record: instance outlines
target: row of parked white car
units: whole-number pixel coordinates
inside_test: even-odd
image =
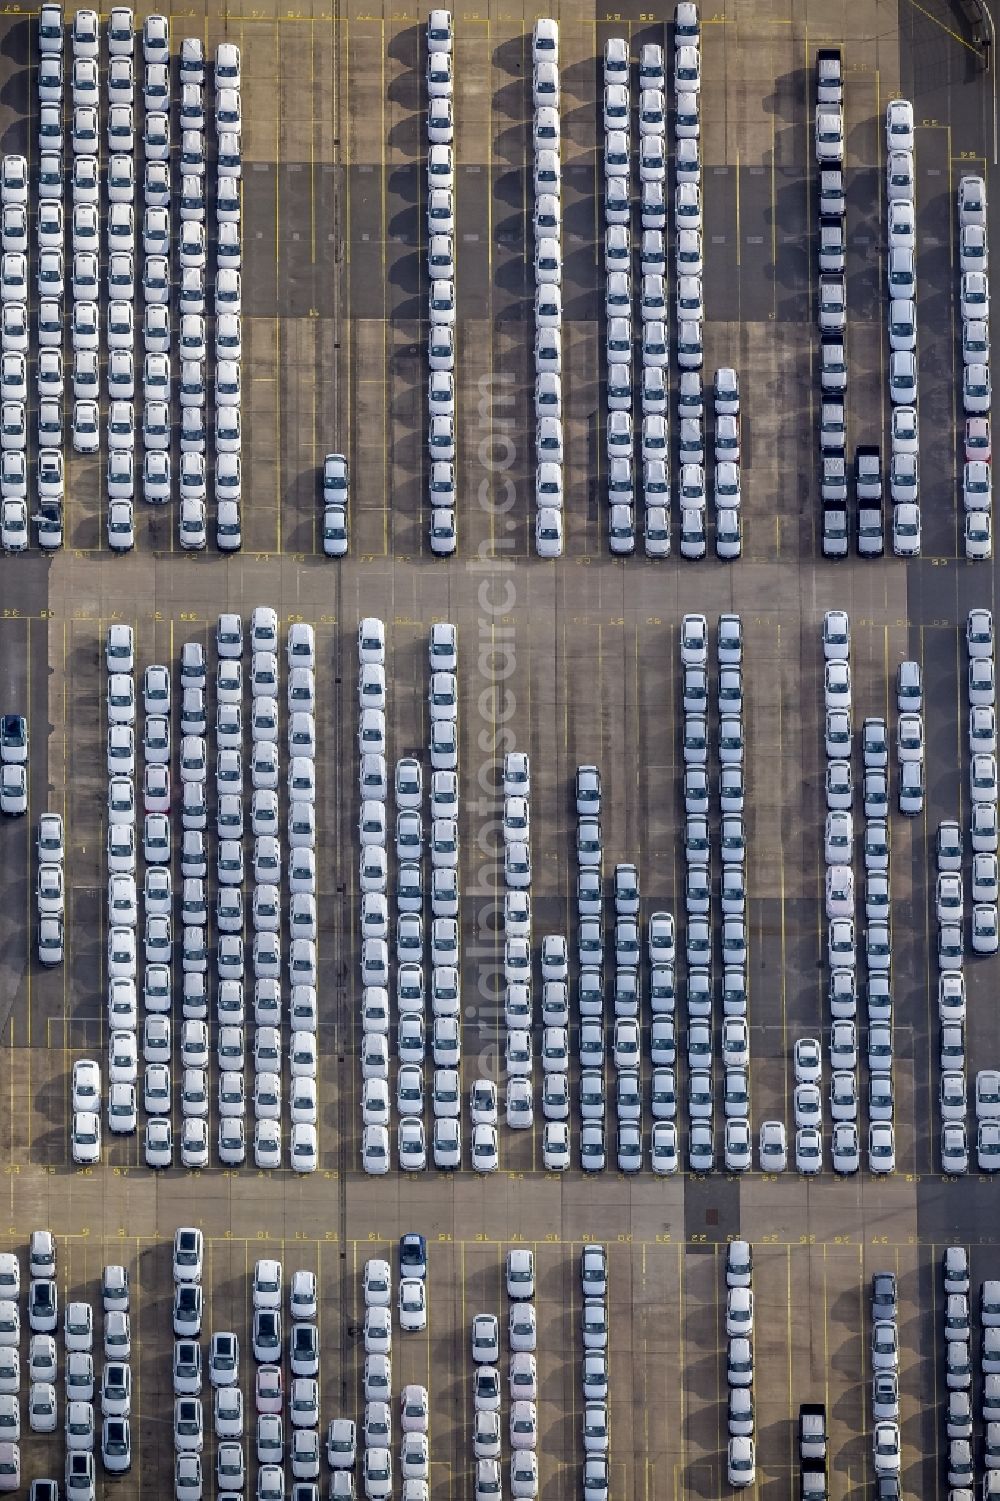
[[[713,1013],[712,832],[709,815],[714,790],[708,776],[708,740],[710,637],[707,617],[691,613],[681,621],[680,638],[684,757],[685,855],[687,1061],[689,1072],[689,1166],[692,1172],[709,1173],[716,1165],[713,1122]],[[722,911],[723,999],[722,1054],[725,1073],[725,1164],[728,1171],[744,1171],[749,1165],[749,1038],[747,1026],[746,915],[744,797],[744,738],[742,712],[743,627],[740,615],[728,613],[718,617],[715,648],[720,716],[718,737],[721,872],[719,888]],[[654,1122],[673,1121],[677,1116],[676,1076],[669,1050],[676,1051],[674,966],[660,955],[650,969],[653,1059],[652,1102]],[[761,1128],[761,1168],[776,1171],[773,1153],[765,1162],[766,1145],[774,1126],[784,1144],[784,1128],[779,1122],[764,1122]],[[616,870],[616,909],[630,897],[628,876],[623,889]],[[657,1041],[665,1045],[658,1057]]]
[[[427,1324],[426,1249],[421,1235],[401,1236],[401,1274],[395,1299],[390,1262],[378,1257],[366,1261],[363,1274],[364,1315],[363,1330],[365,1353],[363,1384],[364,1408],[362,1463],[362,1483],[366,1501],[386,1501],[393,1493],[392,1415],[392,1308],[395,1301],[402,1332],[422,1331]],[[429,1473],[429,1392],[420,1384],[406,1384],[400,1394],[400,1461],[403,1501],[427,1501]],[[329,1496],[332,1501],[354,1501],[354,1469],[357,1459],[357,1428],[353,1420],[341,1418],[330,1421],[327,1434],[327,1458],[331,1473]],[[405,1260],[408,1246],[417,1255]],[[318,1501],[318,1496],[306,1498],[302,1501]]]
[[[963,378],[962,398],[965,418],[989,416],[991,405],[988,256],[986,188],[984,178],[968,175],[960,179],[957,196],[959,228],[960,308],[962,323]]]
[[[965,949],[964,871],[965,855],[964,834],[958,822],[943,821],[937,829],[935,906],[938,929],[938,976],[940,1151],[942,1171],[956,1175],[966,1173],[970,1164],[970,1142],[967,1125],[966,983],[962,965]],[[995,670],[995,646],[991,611],[976,608],[969,612],[966,625],[970,701],[968,724],[972,861],[972,952],[989,954],[997,951],[997,905],[1000,892],[997,855],[996,720],[991,687]],[[977,1072],[975,1086],[976,1156],[979,1171],[1000,1170],[1000,1079],[992,1069]]]
[[[715,371],[712,389],[714,416],[713,458],[714,462],[713,497],[716,514],[716,547],[719,557],[735,558],[741,550],[740,397],[738,373],[730,366]],[[697,559],[706,555],[705,519],[707,511],[705,408],[700,372],[690,371],[681,373],[679,396],[679,431],[681,539],[681,556]]]
[[[358,637],[359,780],[362,799],[359,820],[362,890],[360,918],[360,948],[363,985],[362,1015],[362,1165],[368,1173],[388,1173],[390,1165],[388,1043],[390,1023],[389,985],[390,981],[388,878],[387,676],[384,622],[371,616],[360,623]],[[418,894],[422,889],[420,859],[422,840],[422,769],[414,758],[416,770],[412,792],[415,818],[400,829],[397,816],[397,846],[402,835],[416,871]],[[398,808],[400,787],[409,803],[411,794],[407,763],[398,763],[395,778]],[[419,1021],[423,1022],[422,952],[411,977],[420,1001]],[[427,1163],[422,1121],[417,1120],[422,1167]],[[400,1121],[400,1155],[402,1161],[404,1126],[410,1136],[409,1112]],[[415,915],[422,950],[422,921],[419,908]],[[417,1064],[422,1099],[422,1065]],[[403,1014],[397,998],[397,1011],[400,1021]]]
[[[822,398],[819,429],[821,497],[823,505],[823,555],[841,558],[849,553],[847,460],[846,455],[846,405],[848,377],[846,355],[846,203],[843,188],[843,101],[842,72],[838,56],[835,65],[818,77],[814,126],[815,152],[819,173],[818,213],[819,217],[817,321],[820,335],[820,379]],[[858,551],[876,550],[873,542],[870,549],[862,539],[863,519],[859,516]],[[883,528],[879,514],[877,553],[884,549]]]
[[[754,1365],[754,1297],[752,1289],[753,1257],[750,1243],[738,1238],[727,1245],[725,1263],[726,1300],[725,1327],[727,1346],[727,1423],[729,1436],[727,1447],[727,1479],[735,1489],[755,1484],[755,1409],[753,1389]]]
[[[675,24],[675,173],[678,186],[674,204],[677,287],[675,302],[678,364],[681,372],[700,373],[703,362],[703,288],[702,229],[699,205],[696,224],[691,189],[703,194],[703,172],[698,140],[701,78],[700,35],[696,8],[690,5],[689,25]],[[737,372],[727,366],[715,372],[714,493],[716,514],[715,543],[717,557],[733,561],[742,554],[742,515],[739,392]],[[704,413],[685,403],[678,408],[680,464],[706,467]],[[694,502],[685,506],[682,493],[682,509],[690,513],[682,519],[682,557],[703,557],[707,547],[704,531],[707,509]],[[700,510],[702,534],[696,513]]]
[[[142,230],[143,285],[158,285],[162,268],[169,285],[171,242],[176,238],[181,274],[176,285],[182,429],[179,484],[178,538],[182,549],[201,550],[207,545],[207,409],[209,343],[205,324],[209,310],[202,295],[207,267],[205,59],[199,40],[186,37],[181,47],[179,102],[181,186],[179,201],[153,202],[147,190]],[[232,43],[217,48],[215,71],[215,122],[218,149],[215,164],[215,364],[214,387],[216,542],[221,551],[240,547],[242,349],[239,280],[242,265],[239,190],[242,114],[240,53]],[[171,446],[148,440],[143,422],[142,496],[149,503],[164,504],[177,492],[171,473]],[[160,349],[144,339],[143,400],[170,404],[170,298]],[[145,61],[146,138],[149,134],[151,102],[158,105],[152,116],[160,134],[169,141],[171,104],[169,65]],[[131,475],[109,475],[109,529],[115,506],[131,507],[132,494],[125,494]],[[128,383],[130,361],[119,354],[124,384]],[[116,374],[116,353],[109,354],[109,387]],[[122,89],[129,87],[121,60]],[[180,219],[171,226],[171,209]],[[122,486],[120,500],[112,484]],[[146,147],[147,177],[151,154]],[[109,242],[115,228],[109,219]]]
[[[39,342],[35,381],[38,406],[38,459],[34,486],[29,488],[27,450],[28,361],[30,337],[28,267],[29,231],[28,170],[25,157],[11,154],[0,161],[0,183],[2,187],[2,236],[0,350],[0,538],[5,553],[24,552],[29,544],[29,497],[37,500],[36,521],[38,545],[48,551],[63,545],[64,478],[62,444],[62,400],[64,385],[61,306],[42,284],[42,270],[62,281],[62,209],[58,205],[58,251],[52,243],[50,210],[39,208],[38,334]]]
[[[624,37],[606,41],[604,60],[605,200],[605,275],[607,387],[608,541],[612,554],[628,555],[636,548],[632,377],[632,250],[630,164],[631,103],[628,48]],[[650,319],[660,326],[650,331],[649,349],[667,353],[666,334],[665,256],[662,230],[643,231],[642,291],[657,299],[657,307],[640,296],[644,336]],[[647,455],[669,473],[668,429],[665,363],[648,366],[659,373],[648,382],[643,378],[642,425],[644,474]],[[662,515],[645,513],[644,531],[647,555],[669,555],[669,490],[644,493],[644,509],[655,502]],[[639,105],[639,145],[649,133],[657,138],[652,150],[665,157],[665,112],[663,89],[642,89]],[[655,270],[645,270],[654,261]]]
[[[535,1355],[537,1336],[534,1253],[526,1247],[517,1247],[507,1252],[505,1283],[509,1304],[509,1396],[510,1494],[522,1501],[534,1501],[538,1494],[537,1372]],[[501,1425],[502,1383],[500,1373],[500,1322],[494,1314],[479,1313],[473,1317],[471,1328],[472,1379],[474,1406],[475,1501],[490,1501],[504,1492],[501,1462]],[[608,1428],[604,1428],[604,1443],[606,1448]]]
[[[281,1166],[282,1062],[281,851],[279,809],[278,617],[270,607],[258,607],[252,615],[252,807],[254,879],[255,1160],[260,1167]],[[316,1120],[315,639],[312,627],[301,623],[288,628],[288,838],[290,846],[290,916],[292,1124],[289,1165],[301,1172],[316,1169]],[[216,725],[220,795],[217,808],[219,1157],[229,1165],[245,1160],[244,1009],[242,621],[234,614],[219,620]],[[169,670],[155,665],[143,674],[144,938],[143,1106],[147,1115],[145,1150],[150,1167],[172,1164],[171,1089],[172,827]],[[209,1097],[208,981],[206,664],[200,642],[183,647],[180,745],[183,1015],[181,1038],[183,1136],[180,1156],[185,1167],[207,1165]],[[134,635],[127,625],[112,625],[105,645],[109,672],[109,1020],[111,1027],[111,1129],[136,1130],[136,933],[138,910],[136,883]]]
[[[108,715],[107,763],[108,847],[108,1128],[115,1134],[128,1134],[138,1129],[138,924],[135,699],[135,641],[131,626],[110,625],[105,639]],[[172,892],[167,868],[165,884],[152,872],[168,863],[170,855],[148,868],[145,895],[143,990],[145,1015],[143,1028],[144,1102],[152,1115],[169,1117],[172,1104],[170,1093],[170,975],[172,952]],[[157,844],[170,833],[159,823],[169,815],[171,798],[169,758],[170,688],[167,668],[153,665],[143,678],[145,723],[143,742],[143,834]],[[147,1123],[145,1147],[147,1165],[170,1165],[172,1150],[165,1154],[161,1126],[151,1118]],[[184,1148],[198,1159],[207,1123],[201,1119],[184,1133]],[[79,1088],[80,1063],[74,1067],[74,1095]],[[200,1039],[207,1064],[207,1033]]]
[[[958,1501],[970,1501],[975,1485],[971,1343],[972,1325],[968,1250],[962,1245],[947,1246],[942,1259],[943,1295],[941,1314],[943,1339],[946,1352],[947,1391],[943,1417],[950,1494]],[[996,1298],[997,1282],[984,1280],[980,1288],[979,1306],[982,1325],[981,1368],[982,1379],[980,1403],[986,1437],[985,1466],[982,1488],[985,1497],[995,1496],[998,1488],[993,1476],[1000,1465],[1000,1428],[996,1425],[1000,1414],[1000,1338],[996,1328],[1000,1311]]]
[[[580,1165],[586,1171],[602,1171],[606,1165],[606,1032],[604,1019],[602,925],[600,919],[600,886],[603,875],[600,778],[597,766],[580,766],[576,776],[578,901],[596,914],[581,921],[578,938],[581,972],[578,993],[581,1020],[578,1035],[580,1135]],[[643,1030],[639,1016],[640,976],[644,958],[639,906],[639,876],[633,865],[615,866],[614,1019],[610,1052],[616,1075],[616,1162],[620,1172],[641,1172],[645,1155],[639,1077],[643,1052]],[[677,1048],[672,994],[677,941],[672,913],[653,912],[646,927],[645,958],[651,970],[651,986],[657,988],[657,974],[669,995],[657,997],[649,1036],[649,1055],[662,1083],[664,1069],[672,1080]],[[661,1091],[661,1108],[657,1109],[654,1079],[654,1123],[649,1143],[653,1172],[667,1174],[677,1171],[677,1133],[666,1097],[676,1106],[673,1086]],[[547,1076],[551,1070],[568,1071],[567,1032],[548,1024],[543,1033],[542,1063]],[[550,937],[543,943],[542,979],[565,979],[565,940]],[[569,1165],[568,1127],[560,1134],[566,1148],[557,1165]],[[559,944],[551,951],[560,971],[548,970],[546,946]],[[545,1141],[562,1123],[547,1121]]]
[[[430,485],[430,546],[434,555],[451,555],[457,546],[455,480],[457,408],[455,394],[456,299],[455,281],[454,78],[453,25],[450,11],[434,11],[428,21],[427,82],[428,104],[426,118],[427,144],[429,323],[428,366]],[[438,42],[432,42],[432,31],[438,34]]]
[[[128,692],[135,703],[134,634],[129,626],[110,625],[105,639],[105,662],[108,674],[107,789],[108,823],[108,1075],[107,1118],[110,1131],[124,1135],[138,1130],[137,1082],[138,1078],[137,934],[138,916],[136,841],[135,732],[132,724],[111,718],[112,694],[122,707]],[[169,971],[172,917],[169,897],[158,896],[155,879],[145,905],[144,997],[148,1001],[162,990]],[[169,810],[170,782],[168,765],[149,761],[143,775],[143,791],[153,797],[156,808]],[[149,1035],[149,1055],[145,1050],[146,1032],[151,1023],[154,1034],[160,1024],[147,1013],[143,1039],[147,1071],[161,1038]],[[166,669],[151,669],[147,680],[151,696],[157,693]],[[157,1149],[146,1134],[146,1162]],[[156,1086],[158,1075],[143,1082]],[[169,696],[165,723],[169,724]],[[74,1068],[74,1091],[77,1086],[77,1072]]]
[[[509,1253],[506,1279],[509,1302],[509,1342],[507,1384],[509,1397],[508,1435],[511,1458],[511,1494],[534,1498],[538,1487],[538,1388],[536,1363],[537,1331],[533,1253],[521,1250]],[[499,1318],[491,1313],[478,1313],[471,1321],[471,1346],[475,1411],[473,1441],[476,1501],[490,1501],[503,1493],[501,1446],[502,1381],[500,1374],[501,1339]]]
[[[965,1029],[967,994],[962,962],[947,968],[939,967],[937,994],[939,1063],[940,1159],[942,1172],[963,1175],[970,1165],[970,1140],[966,1122],[968,1090]],[[964,841],[959,823],[946,821],[937,830],[935,900],[940,948],[943,929],[949,948],[964,931]],[[1000,1075],[989,1069],[976,1072],[974,1105],[977,1161],[980,1171],[996,1171],[1000,1165]],[[974,905],[997,903],[998,895],[998,867],[996,851],[974,847],[972,862],[972,896]],[[988,728],[990,711],[978,710],[974,720],[980,733]]]
[[[897,1283],[895,1273],[875,1272],[872,1277],[870,1306],[871,1326],[870,1358],[871,1368],[872,1456],[876,1482],[880,1492],[887,1481],[898,1480],[901,1467],[901,1435],[899,1421],[899,1340]]]
[[[821,496],[824,508],[823,549],[825,556],[846,556],[849,549],[847,521],[846,426],[845,412],[848,380],[845,328],[823,329],[821,319],[820,383],[825,412],[829,406],[828,429],[836,422],[845,437],[837,452],[821,448],[820,459]],[[826,275],[843,277],[846,270],[846,229],[842,174],[840,174],[837,193],[823,192],[824,179],[833,169],[824,161],[817,138],[817,159],[820,170],[820,191],[817,196],[818,228],[818,273],[821,278]],[[816,87],[817,136],[819,115],[832,113],[839,119],[843,104],[842,59],[838,50],[829,49],[825,60],[818,65]],[[831,134],[828,126],[824,124],[824,136]]]
[[[946,1292],[942,1305],[941,1328],[946,1351],[948,1402],[944,1413],[949,1495],[955,1498],[974,1496],[976,1475],[972,1437],[971,1370],[972,1320],[968,1293]],[[983,1497],[991,1496],[994,1488],[989,1481],[990,1474],[1000,1467],[1000,1432],[995,1421],[984,1418],[986,1425],[986,1478],[982,1487]],[[985,1384],[990,1374],[1000,1369],[1000,1345],[994,1328],[982,1330],[981,1375]],[[989,1408],[993,1404],[984,1397],[983,1408]],[[983,1284],[984,1295],[988,1284]]]
[[[534,1021],[532,918],[530,891],[521,877],[526,870],[530,882],[530,761],[523,752],[508,752],[503,764],[503,831],[506,880],[504,919],[504,1002],[507,1124],[514,1129],[526,1129],[533,1124],[533,1037]],[[542,1141],[543,1161],[548,1171],[564,1171],[570,1163],[568,1060],[569,1016],[568,949],[564,934],[547,934],[541,941],[543,1104],[545,1123]]]
[[[689,815],[706,819],[715,793],[723,817],[744,815],[745,792],[742,652],[730,654],[720,622],[718,671],[715,683],[717,734],[714,741],[709,729],[711,677],[708,620],[703,614],[683,616],[679,641],[684,707],[682,742],[685,805]],[[725,1110],[724,1155],[726,1171],[743,1172],[751,1167],[752,1143],[749,1122],[749,1031],[746,1010],[746,878],[743,864],[724,864],[718,889],[721,910],[726,1002],[721,1034]],[[712,1128],[713,1095],[711,1035],[713,1031],[712,937],[715,902],[710,849],[706,849],[704,863],[689,861],[684,884],[688,951],[695,951],[696,961],[687,972],[688,1065],[694,1070],[689,1077],[688,1102],[691,1130],[698,1122]],[[654,1078],[654,1115],[659,1085]],[[710,1046],[704,1047],[706,1028]]]
[[[641,50],[639,65],[639,153],[641,248],[641,456],[645,551],[650,556],[667,556],[670,545],[669,427],[666,386],[669,349],[666,279],[666,79],[662,47],[647,43]],[[625,38],[610,38],[605,47],[604,64],[606,313],[607,317],[609,546],[614,553],[631,553],[635,547],[632,401],[631,238],[629,57]],[[678,418],[699,424],[704,420],[701,368],[703,363],[702,230],[700,138],[700,30],[696,6],[686,5],[684,24],[676,23],[674,63],[676,189],[674,203],[676,270],[677,361],[681,371]],[[681,550],[684,557],[703,557],[706,549],[704,478],[696,496],[682,489]],[[738,557],[741,544],[738,486],[724,486],[717,519],[717,550],[720,556]],[[704,447],[703,433],[696,444],[691,430],[688,438],[698,450]]]
[[[647,964],[642,964],[638,870],[625,862],[614,867],[615,905],[613,999],[615,1022],[615,1105],[618,1163],[623,1170],[637,1171],[643,1164],[640,1007],[643,971],[647,972],[653,1012],[650,1047],[654,1065],[650,1085],[653,1122],[648,1140],[652,1170],[662,1175],[676,1173],[679,1163],[677,1115],[674,965],[667,950],[655,951],[653,943],[647,943]],[[594,939],[603,924],[584,918],[578,931],[581,966],[579,1001],[581,1017],[598,1017],[603,1026],[602,951]],[[581,1075],[579,1100],[582,1119],[581,1156],[590,1158],[593,1167],[602,1166],[603,1140],[593,1128],[598,1106],[603,1113],[603,1077],[592,1056],[587,1072]],[[669,932],[669,914],[655,912],[650,919],[650,934]],[[580,767],[577,774],[577,807],[581,807],[584,777],[597,768]],[[632,1027],[639,1027],[639,1051],[623,1050],[623,1037],[630,1040]]]
[[[823,397],[820,421],[821,475],[824,556],[841,557],[848,553],[846,443],[846,395],[849,377],[846,355],[846,206],[843,187],[844,141],[842,62],[839,52],[828,51],[820,63],[815,122],[815,149],[820,172],[818,263],[818,320],[821,337],[820,380]],[[887,317],[890,352],[888,376],[892,410],[892,453],[889,471],[893,552],[898,556],[916,556],[921,544],[917,399],[914,168],[914,121],[912,103],[899,98],[888,101],[885,120],[888,216]],[[859,555],[871,558],[884,553],[882,462],[877,447],[860,449],[856,470]]]
[[[582,1246],[580,1257],[580,1288],[583,1307],[582,1330],[584,1338],[584,1353],[581,1368],[581,1395],[583,1404],[582,1477],[584,1501],[607,1501],[610,1481],[609,1398],[609,1369],[607,1348],[609,1273],[607,1250],[603,1244],[593,1243]],[[512,1308],[512,1349],[517,1348],[514,1342],[514,1312]],[[600,1344],[602,1327],[605,1344]]]
[[[124,1265],[105,1266],[101,1286],[103,1310],[103,1366],[99,1383],[95,1379],[94,1307],[87,1301],[70,1301],[60,1318],[55,1241],[50,1231],[34,1231],[30,1243],[30,1279],[27,1290],[28,1356],[27,1423],[32,1434],[50,1435],[59,1431],[59,1333],[63,1335],[63,1431],[66,1453],[64,1477],[67,1495],[95,1501],[96,1455],[107,1474],[125,1473],[132,1465],[130,1417],[132,1388],[129,1277]],[[19,1486],[20,1464],[22,1366],[19,1353],[21,1276],[16,1252],[0,1256],[0,1488],[8,1491]],[[58,1483],[41,1478],[32,1482],[31,1501],[58,1501]]]
[[[131,11],[120,7],[116,12],[106,83],[109,163],[107,192],[108,310],[108,541],[113,550],[126,550],[134,544],[135,376],[134,264],[137,188],[134,152],[134,29]],[[170,496],[170,142],[169,26],[166,17],[152,16],[143,25],[145,115],[142,243],[144,394],[142,485],[145,500],[163,504]],[[181,546],[205,546],[205,232],[204,48],[197,38],[185,39],[181,59],[182,169],[179,296],[181,317],[183,426]],[[84,12],[83,32],[74,20],[72,37],[73,259],[73,446],[80,453],[99,450],[100,345],[102,341],[97,292],[100,239],[100,26],[95,12]],[[226,302],[227,325],[217,327],[216,414],[228,455],[216,476],[220,502],[235,499],[236,512],[223,508],[219,530],[220,546],[240,546],[238,499],[239,405],[239,284],[240,62],[238,48],[223,43],[216,56],[216,119],[219,130],[218,229],[216,303]],[[54,42],[40,62],[39,342],[39,374],[61,360],[63,221],[61,110],[63,85],[62,41]],[[51,405],[39,411],[40,437],[46,445],[43,500],[56,507],[61,483],[61,429]],[[4,164],[4,199],[23,190],[27,212],[27,168],[19,157]],[[9,334],[13,340],[22,334],[15,308]],[[16,303],[16,285],[4,289]]]
[[[531,769],[529,755],[521,751],[509,751],[504,756],[502,782],[504,797],[504,929],[505,951],[505,1050],[509,1060],[512,1047],[519,1063],[526,1054],[522,1039],[527,1035],[530,1074],[530,1039],[533,1015],[529,968],[527,985],[523,973],[523,948],[511,951],[512,962],[522,961],[522,974],[508,978],[507,945],[512,941],[531,946],[532,930],[531,884],[532,880],[530,822]],[[505,1085],[505,1119],[510,1129],[531,1129],[534,1119],[533,1087],[522,1068],[508,1069]],[[546,1121],[564,1121],[568,1112],[568,1080],[563,1076],[548,1104],[548,1072],[544,1088]]]
[[[320,1433],[318,1282],[312,1270],[296,1269],[288,1284],[288,1307],[291,1318],[288,1352],[292,1378],[286,1396],[283,1366],[283,1314],[285,1290],[282,1262],[266,1257],[255,1262],[252,1283],[252,1320],[250,1344],[254,1360],[254,1451],[258,1466],[257,1495],[260,1501],[285,1501],[284,1462],[289,1460],[293,1478],[292,1501],[318,1501],[318,1482],[323,1448]],[[204,1243],[200,1228],[179,1227],[174,1236],[173,1371],[173,1424],[175,1501],[199,1501],[203,1493],[203,1455],[206,1439],[201,1338],[204,1300],[201,1282]],[[247,1468],[243,1442],[247,1421],[240,1379],[240,1340],[235,1331],[228,1330],[212,1333],[207,1361],[216,1443],[215,1463],[217,1494],[226,1501],[240,1501],[246,1484]]]
[[[48,811],[39,818],[36,845],[38,865],[36,883],[37,923],[37,951],[40,962],[47,965],[64,962],[66,890],[65,869],[65,842],[62,815]]]
[[[969,746],[969,800],[974,850],[977,830],[997,830],[998,806],[995,683],[996,668],[994,623],[991,610],[975,607],[967,613],[966,633],[969,682],[968,742]],[[998,919],[997,892],[991,885],[986,861],[980,861],[978,870],[974,868],[971,940],[973,954],[996,954],[998,946]],[[939,954],[942,969],[962,966],[960,957],[954,965],[947,961],[957,947],[960,956],[964,948],[962,884],[959,880],[957,892],[951,882],[944,905],[939,899],[939,920],[943,930],[939,938]]]
[[[887,195],[887,328],[890,350],[888,376],[892,403],[912,407],[915,425],[918,417],[918,386],[916,376],[917,335],[915,206],[913,196],[900,196],[893,185],[890,171]],[[894,447],[890,467],[890,498],[893,508],[893,550],[898,555],[911,556],[919,550],[921,530],[918,451]],[[913,104],[908,99],[896,98],[887,102],[885,118],[885,146],[888,161],[896,153],[913,154],[915,144]],[[896,394],[896,388],[902,386],[902,396]],[[913,181],[911,164],[909,181]]]
[[[318,1156],[316,1075],[318,1058],[318,925],[316,895],[316,643],[314,627],[302,621],[288,626],[286,638],[287,767],[281,768],[279,750],[279,657],[281,630],[277,614],[270,606],[257,606],[250,615],[251,773],[250,829],[253,836],[252,961],[254,985],[254,1160],[258,1166],[279,1166],[282,1159],[283,985],[290,981],[288,1066],[290,1078],[288,1165],[298,1172],[315,1172]],[[217,634],[218,751],[216,764],[219,897],[218,970],[220,1160],[243,1160],[244,1071],[244,919],[242,906],[244,807],[239,715],[224,715],[227,702],[242,711],[243,623],[238,615],[222,615]],[[284,889],[279,789],[284,768],[287,796],[288,893]],[[282,951],[283,911],[288,919],[287,977]]]
[[[564,463],[562,393],[562,342],[561,145],[558,22],[544,18],[535,22],[532,35],[532,61],[534,229],[535,401],[536,420],[535,543],[538,556],[553,559],[562,555],[564,540]]]
[[[827,844],[826,901],[827,936],[826,952],[830,1022],[830,1113],[833,1119],[833,1165],[837,1171],[858,1171],[860,1160],[857,1028],[857,959],[854,882],[853,805],[853,720],[850,705],[826,705],[826,840]],[[863,808],[866,820],[877,820],[877,831],[886,830],[883,865],[865,872],[866,976],[869,1026],[881,1004],[889,1006],[890,989],[889,862],[886,821],[889,816],[889,747],[884,720],[871,718],[862,726]],[[839,683],[843,671],[850,675],[851,620],[843,609],[829,609],[823,619],[824,675]],[[796,1090],[796,1125],[821,1127],[821,1086],[805,1080]],[[892,1058],[888,1058],[886,1078],[892,1089]],[[868,825],[868,839],[876,838]]]
[[[393,773],[396,814],[394,845],[398,869],[394,957],[391,949],[388,899],[388,807],[385,631],[383,621],[370,616],[361,621],[358,635],[361,882],[362,1164],[367,1173],[386,1173],[390,1164],[389,1031],[394,1008],[397,1024],[397,1089],[399,1166],[406,1171],[423,1171],[430,1156],[437,1168],[459,1168],[462,1154],[460,1089],[461,1015],[459,924],[459,798],[457,768],[458,656],[457,631],[451,622],[432,625],[428,641],[431,786],[429,848],[431,860],[430,987],[430,1044],[434,1065],[434,1123],[430,1155],[423,1122],[423,1068],[428,1042],[425,985],[424,776],[418,757],[401,757]],[[489,1153],[477,1133],[473,1142],[473,1165],[483,1172],[497,1167],[495,1136]],[[395,958],[395,1008],[389,1000]]]
[[[959,230],[960,313],[962,322],[963,404],[965,419],[963,490],[965,553],[968,558],[984,560],[992,556],[992,479],[989,411],[991,406],[988,240],[985,179],[967,174],[960,179],[957,195]]]
[[[948,1445],[949,1484],[955,1487],[950,1494],[963,1501],[973,1494],[973,1404],[971,1346],[973,1333],[968,1250],[962,1245],[951,1245],[945,1251],[942,1268],[944,1285],[943,1320],[948,1384],[945,1428]],[[986,1278],[980,1285],[978,1301],[979,1323],[980,1412],[985,1429],[983,1496],[990,1499],[1000,1493],[998,1478],[1000,1470],[1000,1285],[995,1278]]]

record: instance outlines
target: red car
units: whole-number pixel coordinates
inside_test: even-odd
[[[966,419],[965,430],[965,462],[978,461],[991,462],[991,444],[990,421],[988,417],[974,416]]]

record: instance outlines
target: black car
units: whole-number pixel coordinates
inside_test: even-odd
[[[418,1233],[407,1233],[400,1237],[399,1247],[400,1275],[407,1277],[425,1278],[427,1271],[427,1253],[425,1237]]]

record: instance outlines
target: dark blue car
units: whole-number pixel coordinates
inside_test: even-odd
[[[400,1270],[401,1276],[425,1279],[427,1271],[427,1261],[426,1240],[423,1235],[416,1233],[408,1233],[400,1237],[399,1248]]]

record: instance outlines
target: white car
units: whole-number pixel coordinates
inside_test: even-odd
[[[894,1129],[891,1121],[883,1121],[873,1120],[869,1128],[869,1168],[872,1173],[883,1174],[895,1172],[895,1152]]]
[[[795,1158],[797,1171],[804,1175],[818,1174],[822,1167],[822,1134],[814,1127],[804,1126],[797,1128],[795,1138]]]
[[[872,1436],[874,1469],[877,1476],[899,1474],[901,1462],[901,1445],[899,1425],[895,1422],[884,1421],[874,1424]]]
[[[755,1445],[752,1437],[736,1435],[729,1438],[727,1450],[727,1478],[731,1487],[741,1488],[755,1484],[756,1475],[755,1466]]]
[[[826,880],[826,914],[828,919],[848,917],[854,913],[854,879],[852,867],[845,865],[832,865],[827,867]]]
[[[805,1037],[796,1039],[793,1050],[794,1071],[796,1083],[815,1083],[820,1080],[822,1068],[822,1054],[819,1042],[815,1038]]]
[[[364,1127],[362,1135],[362,1163],[364,1171],[368,1174],[380,1175],[388,1172],[390,1163],[389,1154],[389,1138],[387,1128],[382,1125],[369,1125]]]
[[[945,1121],[941,1127],[940,1148],[941,1169],[944,1174],[961,1175],[967,1173],[969,1166],[969,1146],[968,1133],[964,1121]]]
[[[888,101],[886,108],[885,127],[886,149],[890,152],[895,150],[911,152],[914,146],[914,114],[912,102],[902,98],[896,98]]]
[[[889,207],[887,228],[890,249],[896,248],[915,249],[915,224],[913,203],[909,200],[896,200],[889,203]]]
[[[827,866],[841,866],[849,863],[852,859],[853,841],[853,822],[850,812],[846,810],[831,810],[826,814],[825,831],[825,857]]]
[[[969,271],[962,274],[960,288],[960,305],[963,323],[989,321],[989,285],[987,276],[984,272]]]
[[[850,710],[852,697],[850,664],[846,661],[833,660],[825,662],[824,671],[824,686],[825,706],[827,710]]]
[[[893,149],[888,151],[886,161],[886,178],[887,196],[890,203],[897,200],[913,201],[915,196],[914,189],[915,179],[913,151]]]
[[[837,1121],[833,1131],[832,1154],[834,1171],[841,1175],[852,1175],[860,1170],[860,1153],[858,1129],[854,1122]]]

